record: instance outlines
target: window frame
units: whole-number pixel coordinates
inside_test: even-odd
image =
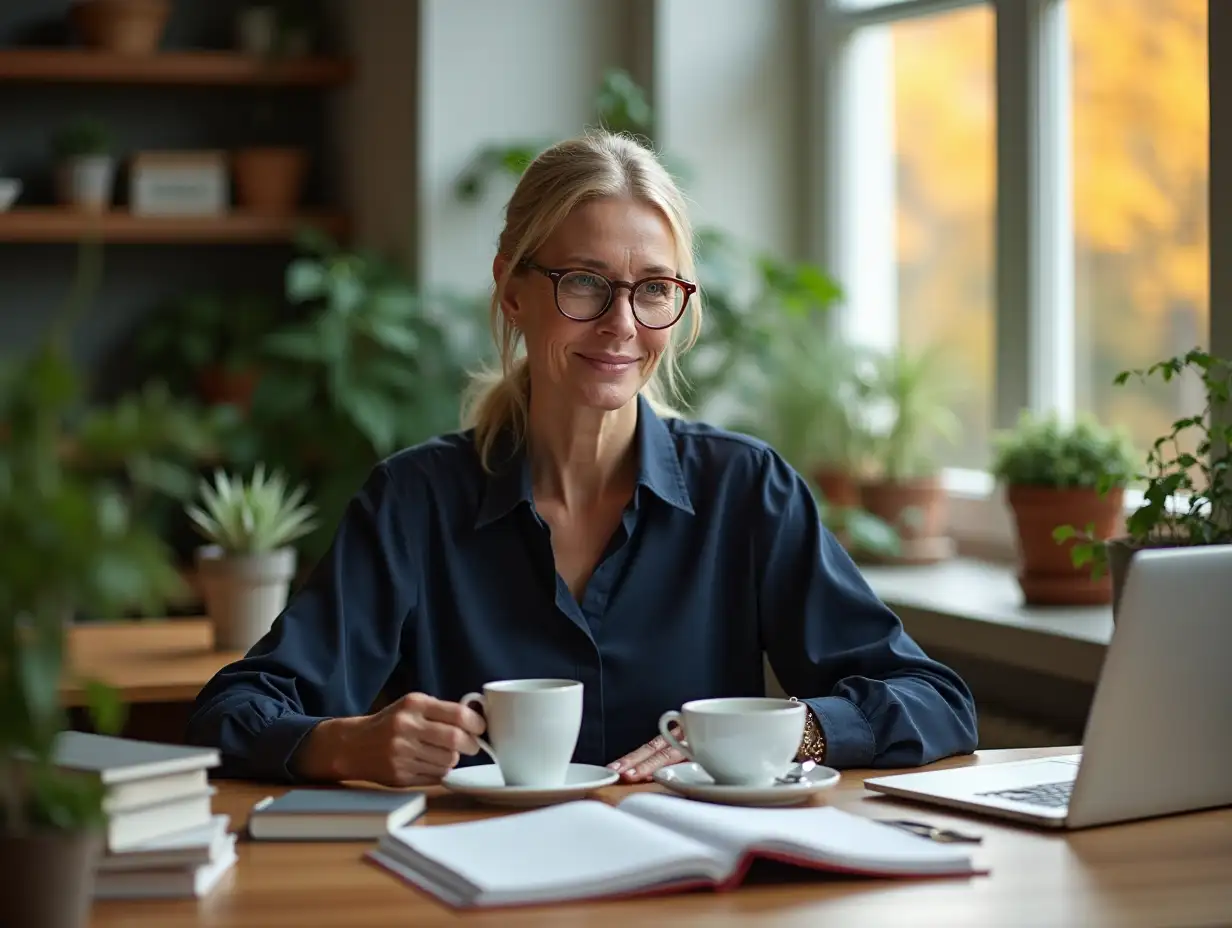
[[[811,99],[808,142],[810,154],[809,255],[843,279],[854,264],[846,231],[855,227],[856,194],[850,182],[857,112],[854,102],[858,63],[852,60],[853,37],[863,28],[982,6],[990,9],[995,21],[995,135],[996,179],[994,209],[994,431],[1011,428],[1024,408],[1036,413],[1055,412],[1067,421],[1075,415],[1076,395],[1073,184],[1072,173],[1070,42],[1067,0],[825,0],[809,5],[808,33]],[[950,498],[950,531],[962,554],[1010,562],[1017,554],[1012,517],[990,472],[947,467],[941,476]],[[854,313],[839,313],[836,323],[846,334],[860,336]],[[1126,514],[1141,503],[1141,493],[1126,493]],[[877,319],[881,331],[897,332],[896,320]],[[1215,324],[1215,303],[1212,297],[1207,338]]]

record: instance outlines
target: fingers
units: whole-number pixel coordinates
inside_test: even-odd
[[[449,752],[475,755],[479,749],[473,735],[454,725],[430,720],[415,712],[408,711],[399,715],[396,724],[396,730],[400,736],[417,742],[425,746],[429,746]]]
[[[418,785],[437,782],[456,766],[458,758],[456,753],[447,752],[437,748],[429,748],[421,744],[415,745],[403,742],[398,758],[394,761],[393,780],[396,785]]]
[[[657,769],[685,760],[684,756],[675,748],[669,745],[663,736],[659,735],[641,747],[608,765],[610,769],[618,771],[626,782],[635,782],[648,779]],[[678,740],[681,735],[679,726],[672,725],[671,732]]]
[[[454,726],[474,736],[482,735],[487,727],[483,717],[473,709],[456,702],[451,702],[425,697],[427,701],[421,705],[425,719]]]
[[[646,760],[659,751],[668,747],[665,739],[660,735],[616,761],[608,765],[610,769],[620,771],[639,764]]]
[[[457,703],[442,701],[422,693],[411,693],[403,697],[394,704],[396,714],[395,727],[400,733],[419,738],[448,750],[474,756],[480,749],[475,737],[484,731],[486,724],[482,716],[472,710]]]
[[[621,777],[627,782],[638,782],[650,779],[655,771],[663,767],[678,763],[686,759],[676,748],[668,746],[653,753],[648,758],[636,762],[625,769],[621,769]]]

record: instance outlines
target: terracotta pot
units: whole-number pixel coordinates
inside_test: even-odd
[[[255,147],[236,151],[232,159],[237,203],[242,208],[258,214],[284,216],[294,212],[299,203],[307,169],[307,152],[303,149],[291,147]]]
[[[860,484],[860,498],[864,509],[890,525],[899,536],[901,552],[897,556],[878,559],[917,564],[935,563],[953,556],[955,544],[946,534],[948,515],[947,496],[938,476],[902,481],[867,481]]]
[[[1161,540],[1152,543],[1142,544],[1132,541],[1127,537],[1115,537],[1105,542],[1109,575],[1111,584],[1111,600],[1113,608],[1113,619],[1115,623],[1123,590],[1136,553],[1147,548],[1168,548],[1182,546],[1177,540]]]
[[[71,7],[70,16],[74,27],[86,45],[96,49],[123,55],[148,56],[157,52],[170,14],[171,6],[169,0],[80,0]]]
[[[1083,530],[1093,524],[1095,535],[1102,539],[1112,536],[1116,531],[1123,503],[1123,491],[1117,488],[1102,496],[1094,489],[1071,488],[1063,489],[1040,486],[1010,486],[1007,491],[1007,501],[1013,513],[1016,526],[1021,563],[1018,579],[1026,603],[1032,605],[1089,605],[1110,603],[1112,599],[1112,583],[1108,575],[1093,581],[1089,566],[1074,568],[1072,561],[1073,540],[1059,545],[1051,535],[1059,525],[1071,524]]]
[[[198,376],[198,389],[203,399],[211,405],[232,405],[244,412],[248,412],[251,406],[252,399],[260,378],[260,371],[252,367],[231,369],[218,365],[212,365],[201,370]]]
[[[829,505],[839,508],[857,508],[861,505],[859,484],[853,475],[845,471],[822,468],[813,472],[813,480]]]
[[[88,925],[93,894],[95,864],[102,848],[102,835],[96,832],[69,832],[39,828],[28,835],[18,836],[0,833],[0,872],[4,873],[5,888],[0,894],[0,925],[27,928],[84,928]]]

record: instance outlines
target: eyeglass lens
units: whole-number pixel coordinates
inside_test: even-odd
[[[565,315],[578,320],[592,319],[604,311],[612,297],[612,286],[602,275],[581,271],[573,271],[561,277],[557,289],[558,306]],[[684,289],[675,281],[666,278],[642,281],[633,293],[632,302],[636,319],[647,327],[662,327],[675,322],[682,310],[686,294]]]

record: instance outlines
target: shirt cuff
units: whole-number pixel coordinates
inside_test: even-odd
[[[814,712],[817,717],[826,741],[825,765],[835,768],[855,768],[872,766],[876,752],[876,743],[871,727],[861,710],[852,702],[842,697],[831,696],[801,700]]]
[[[304,782],[305,778],[297,775],[291,764],[294,754],[310,731],[327,717],[315,717],[295,714],[282,716],[273,721],[257,738],[257,768],[287,782]]]

